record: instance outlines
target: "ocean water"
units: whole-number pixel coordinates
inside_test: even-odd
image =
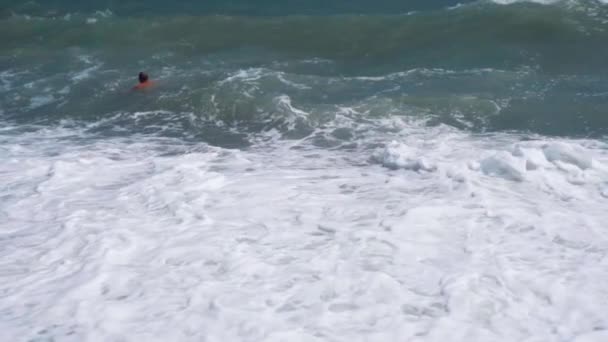
[[[608,340],[608,9],[605,0],[533,1],[244,1],[34,1],[0,0],[0,341],[450,341],[603,342]],[[139,71],[147,71],[158,84],[147,91],[131,92]]]

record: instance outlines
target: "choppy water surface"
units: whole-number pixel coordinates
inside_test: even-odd
[[[255,6],[244,2],[94,2],[52,1],[36,3],[2,0],[0,8],[0,341],[604,341],[608,339],[608,258],[608,140],[608,32],[608,6],[601,1],[514,2],[345,2],[284,4],[266,0]],[[147,92],[130,92],[138,71],[147,70],[158,85]]]

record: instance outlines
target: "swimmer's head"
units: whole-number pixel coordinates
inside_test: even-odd
[[[140,72],[138,78],[140,83],[144,83],[148,81],[148,75],[146,73],[142,72]]]

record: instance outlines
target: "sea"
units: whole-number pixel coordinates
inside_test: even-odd
[[[608,0],[256,0],[0,0],[0,342],[126,341],[413,342],[608,342]],[[139,72],[147,72],[155,85],[139,92],[132,90]]]

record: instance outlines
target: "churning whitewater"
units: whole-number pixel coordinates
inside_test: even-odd
[[[387,133],[386,146],[373,152],[320,150],[291,142],[275,142],[245,151],[225,149],[164,138],[94,139],[70,129],[42,129],[18,133],[6,127],[2,133],[3,223],[2,242],[2,340],[117,341],[127,340],[244,341],[406,340],[419,341],[601,341],[608,337],[605,311],[608,295],[605,285],[608,242],[604,226],[608,193],[607,144],[585,140],[522,139],[512,135],[473,136],[443,125],[432,129],[397,120],[385,123],[394,133]]]
[[[0,341],[406,341],[603,342],[608,340],[608,175],[608,6],[604,1],[480,2],[312,1],[305,4],[265,1],[255,6],[246,1],[216,2],[66,1],[28,2],[0,0]],[[147,91],[131,91],[139,71],[147,71],[158,86]]]

